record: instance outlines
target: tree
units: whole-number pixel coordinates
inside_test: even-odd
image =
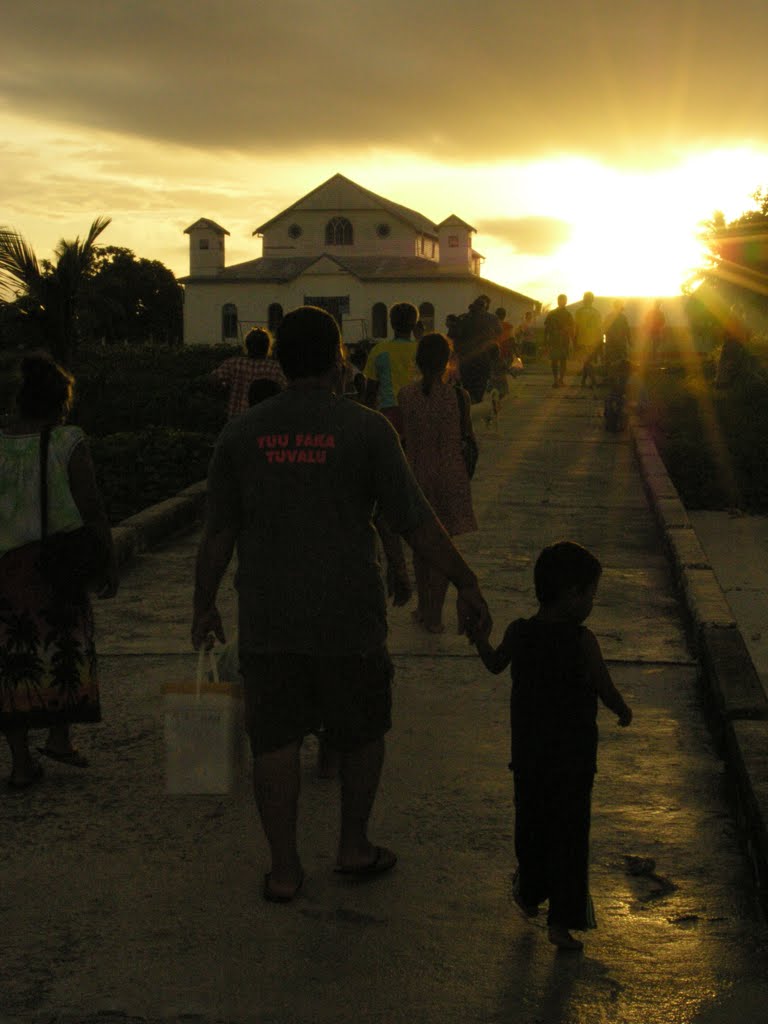
[[[173,273],[159,261],[136,257],[130,249],[119,247],[104,247],[97,252],[82,295],[81,323],[86,336],[111,342],[118,341],[140,342],[153,340],[168,344],[180,343],[182,336],[182,293]]]
[[[768,189],[759,189],[753,196],[758,208],[749,211],[730,223],[726,223],[723,213],[718,210],[705,226],[705,236],[709,251],[709,264],[702,272],[702,277],[725,298],[764,313],[768,311]]]
[[[60,240],[54,251],[54,262],[45,261],[39,263],[33,249],[18,233],[9,228],[0,228],[0,285],[15,298],[1,300],[5,306],[14,306],[12,311],[26,338],[38,340],[48,348],[56,359],[68,364],[80,338],[79,323],[79,303],[85,282],[92,268],[96,253],[96,240],[111,222],[110,218],[98,217],[93,222],[85,238],[72,241]]]

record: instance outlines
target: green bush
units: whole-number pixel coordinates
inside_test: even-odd
[[[768,460],[764,457],[768,436],[768,387],[761,377],[752,373],[746,374],[727,389],[717,389],[709,376],[690,368],[684,376],[654,373],[646,380],[647,398],[647,417],[661,455],[685,505],[694,509],[717,509],[736,507],[752,512],[768,512]]]
[[[225,421],[225,400],[208,382],[208,373],[237,350],[222,346],[200,346],[178,349],[157,346],[99,347],[82,350],[71,369],[77,380],[76,396],[71,421],[81,426],[91,436],[104,436],[111,433],[142,430],[151,426],[159,426],[195,432],[218,433]]]
[[[191,432],[165,427],[150,427],[140,431],[114,433],[102,438],[91,438],[91,446],[97,478],[110,520],[115,523],[149,506],[174,495],[193,483],[205,478],[215,439],[215,434]]]

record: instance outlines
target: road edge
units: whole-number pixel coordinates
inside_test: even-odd
[[[645,492],[666,551],[677,591],[686,612],[689,641],[698,663],[698,675],[707,706],[709,723],[726,768],[739,828],[751,863],[762,911],[768,918],[768,699],[731,609],[656,446],[651,430],[635,415],[630,418],[629,429]]]

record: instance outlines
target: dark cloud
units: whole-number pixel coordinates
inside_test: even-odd
[[[316,148],[403,147],[456,162],[525,156],[560,150],[620,158],[657,149],[752,140],[764,135],[768,79],[762,72],[768,17],[766,0],[733,0],[725,10],[720,0],[542,0],[526,4],[481,0],[473,5],[455,0],[337,0],[330,5],[311,0],[186,2],[175,0],[36,0],[32,5],[12,4],[4,14],[0,96],[14,112],[219,150],[294,152]]]
[[[536,256],[549,254],[558,249],[571,235],[571,225],[559,219],[542,216],[527,216],[515,218],[484,219],[477,222],[478,231],[484,236],[493,236],[506,242],[519,253]]]

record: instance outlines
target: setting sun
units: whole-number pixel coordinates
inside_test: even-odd
[[[494,186],[482,195],[483,208],[509,202],[512,195],[530,211],[563,228],[563,242],[529,263],[526,276],[536,279],[527,288],[549,303],[560,290],[575,298],[587,289],[603,295],[632,296],[674,296],[706,261],[706,250],[701,237],[702,225],[720,207],[728,221],[750,208],[752,194],[761,182],[768,180],[768,157],[765,152],[742,148],[697,153],[663,169],[627,170],[578,157],[566,156],[508,169],[506,179],[497,171],[486,180]],[[498,236],[487,241],[484,232],[483,245],[487,261],[485,269],[489,277],[519,279],[522,252],[509,249],[514,236],[501,245]]]

